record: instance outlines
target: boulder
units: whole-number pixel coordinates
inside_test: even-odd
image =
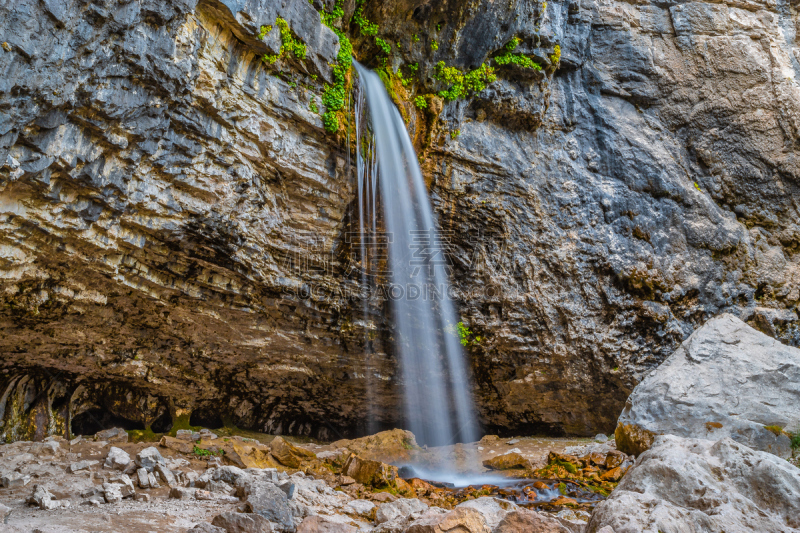
[[[33,486],[33,491],[27,501],[28,504],[37,506],[43,510],[51,510],[63,507],[69,507],[70,503],[69,501],[58,501],[53,494],[52,494],[43,486],[38,484]]]
[[[230,513],[224,513],[214,517],[211,524],[223,530],[228,533],[270,533],[272,530],[269,520],[258,514]]]
[[[420,513],[425,511],[429,506],[419,499],[412,498],[410,499],[399,499],[395,501],[381,504],[378,508],[375,515],[375,521],[379,524],[400,518],[409,516],[415,513]]]
[[[121,428],[110,428],[112,429],[103,430],[95,434],[94,439],[97,441],[104,441],[110,444],[115,443],[127,443],[129,437],[126,431]]]
[[[398,477],[398,471],[397,467],[377,461],[363,459],[351,453],[342,470],[342,474],[348,476],[365,485],[376,487],[392,486]]]
[[[117,470],[125,470],[131,462],[131,458],[129,454],[120,448],[115,447],[111,447],[105,461],[104,466],[105,468],[109,468]]]
[[[481,513],[474,509],[470,508],[459,507],[452,511],[445,514],[437,513],[426,513],[411,523],[406,530],[406,533],[445,533],[449,532],[454,533],[492,533]]]
[[[135,462],[138,467],[143,468],[148,472],[152,472],[157,464],[165,465],[166,461],[165,460],[156,447],[148,447],[137,453]]]
[[[394,463],[413,462],[414,455],[418,448],[414,434],[408,430],[394,429],[357,439],[336,441],[332,445],[339,449],[346,448],[349,452],[357,455],[361,458],[388,463]],[[339,452],[332,452],[339,456]]]
[[[162,481],[168,485],[171,488],[178,486],[179,484],[175,476],[172,471],[163,464],[156,464],[155,470],[159,475]]]
[[[494,530],[503,519],[510,513],[520,508],[514,503],[507,500],[491,497],[481,497],[474,500],[469,500],[458,505],[457,508],[471,508],[481,513],[490,529]]]
[[[198,489],[194,488],[175,487],[170,490],[169,494],[169,498],[173,499],[182,500],[190,500],[195,498],[195,494]]]
[[[313,459],[317,456],[314,453],[294,445],[278,435],[270,444],[270,451],[273,457],[280,463],[285,466],[292,468],[299,468],[302,462]]]
[[[106,503],[117,503],[123,499],[123,491],[124,485],[120,483],[103,483],[104,496]]]
[[[642,454],[608,499],[597,506],[586,531],[595,532],[608,525],[617,533],[666,532],[696,533],[707,532],[796,532],[800,527],[800,469],[766,452],[753,450],[729,438],[713,441],[665,435],[656,437],[650,449]]]
[[[570,529],[564,525],[558,520],[530,510],[524,509],[518,509],[506,515],[493,530],[493,533],[572,533]]]
[[[650,374],[635,388],[619,418],[615,435],[617,447],[624,452],[637,455],[649,448],[656,435],[669,434],[690,438],[717,440],[728,437],[749,447],[787,458],[791,455],[790,439],[784,432],[798,432],[800,426],[800,350],[785,345],[755,330],[734,316],[724,314],[710,320],[687,339],[669,358]]]
[[[483,466],[490,469],[497,470],[502,470],[524,468],[530,468],[530,461],[524,457],[519,453],[513,452],[491,458],[483,461]]]
[[[288,503],[287,495],[281,489],[271,482],[258,480],[250,483],[245,488],[245,510],[249,513],[259,514],[271,522],[275,523],[280,530],[285,531],[289,531],[293,529],[292,515]]]
[[[135,479],[137,483],[140,488],[145,489],[150,488],[149,474],[145,468],[138,468],[135,474]]]
[[[163,436],[159,442],[160,446],[185,454],[189,454],[193,452],[195,444],[190,441],[186,441],[172,437],[167,436]]]
[[[327,517],[316,515],[305,518],[297,528],[297,533],[356,533],[360,530],[353,525],[333,520]]]

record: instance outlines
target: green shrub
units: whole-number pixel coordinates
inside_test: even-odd
[[[495,82],[497,78],[494,69],[484,64],[478,68],[465,74],[455,67],[447,67],[443,60],[437,64],[434,76],[435,79],[448,85],[448,89],[440,91],[438,95],[446,100],[450,101],[466,97],[469,93],[479,92],[485,89],[489,83]]]
[[[280,29],[282,45],[281,48],[281,57],[287,53],[292,53],[297,59],[305,59],[306,55],[306,45],[300,40],[294,38],[287,22],[280,17],[276,19],[276,23]]]

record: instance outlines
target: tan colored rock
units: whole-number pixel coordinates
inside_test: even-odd
[[[397,467],[377,461],[363,459],[351,453],[341,473],[352,478],[358,482],[368,486],[377,487],[395,486],[395,479],[398,479],[398,471]]]
[[[426,513],[418,519],[411,523],[405,533],[491,533],[484,517],[480,512],[472,508],[464,507],[460,507],[446,514],[442,514]]]
[[[604,465],[606,469],[611,469],[615,468],[619,466],[624,462],[626,458],[625,454],[617,450],[613,450],[608,452]]]
[[[616,482],[621,479],[625,472],[622,467],[615,467],[600,475],[600,479],[603,481],[607,481]]]
[[[297,533],[358,533],[358,528],[350,524],[341,522],[334,521],[326,517],[317,515],[305,518],[297,528]]]
[[[190,442],[167,436],[163,436],[159,442],[160,446],[177,451],[181,453],[188,454],[192,453],[194,448],[194,444]]]
[[[275,468],[281,466],[271,455],[269,447],[262,445],[251,445],[242,443],[235,441],[230,441],[224,445],[225,454],[224,455],[225,460],[241,468],[257,468],[261,469],[268,468]]]
[[[334,442],[334,446],[346,449],[362,458],[384,462],[397,462],[408,461],[414,458],[418,450],[415,436],[410,431],[395,429],[377,433],[377,434],[353,440],[342,440]]]
[[[498,525],[492,533],[570,533],[572,532],[555,519],[550,518],[536,512],[524,509],[521,509],[508,514]]]
[[[531,465],[530,461],[518,453],[507,453],[509,454],[500,455],[483,461],[483,466],[495,470],[503,470],[523,468],[529,468]]]
[[[292,468],[299,468],[303,461],[307,461],[316,458],[315,454],[303,448],[294,445],[278,435],[270,444],[270,450],[273,457],[280,463],[285,466]]]

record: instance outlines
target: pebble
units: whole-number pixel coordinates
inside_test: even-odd
[[[506,442],[507,445],[513,445],[518,443],[521,441],[518,439],[513,439],[511,440]]]
[[[602,434],[599,434],[594,437],[594,440],[599,443],[604,443],[608,441],[609,439],[606,435]]]

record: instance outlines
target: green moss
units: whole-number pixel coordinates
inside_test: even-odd
[[[523,54],[514,54],[513,52],[519,45],[522,41],[518,37],[514,37],[510,42],[506,44],[504,53],[494,58],[494,61],[501,66],[514,65],[525,68],[542,71],[542,66]]]
[[[785,433],[782,427],[780,426],[774,425],[770,425],[772,426],[765,426],[764,430],[765,429],[773,433],[774,435],[779,436]]]
[[[450,133],[450,135],[451,139],[455,139],[460,136],[461,132],[457,129],[458,130],[452,130]],[[475,338],[478,342],[480,341],[480,337]]]
[[[559,491],[562,495],[566,495],[567,493],[567,488],[566,484],[562,482],[557,485],[557,487]]]
[[[432,40],[431,45],[431,50],[435,52],[436,51],[438,50],[439,46],[437,40]]]
[[[193,448],[193,454],[198,457],[222,456],[224,454],[224,450],[213,451],[207,449],[199,448],[196,444]]]
[[[202,426],[192,426],[190,423],[190,414],[185,414],[179,416],[173,420],[173,424],[171,429],[168,434],[168,435],[172,437],[176,437],[178,430],[190,430],[196,432],[200,430]]]
[[[146,442],[158,442],[164,434],[154,433],[150,428],[143,430],[130,430],[126,431],[129,437],[129,441],[133,443]]]
[[[552,64],[557,67],[560,62],[561,54],[561,50],[560,45],[555,45],[553,54],[549,56]]]
[[[310,99],[309,106],[309,110],[318,115],[319,111],[319,110],[315,100],[315,96],[312,95]]]

